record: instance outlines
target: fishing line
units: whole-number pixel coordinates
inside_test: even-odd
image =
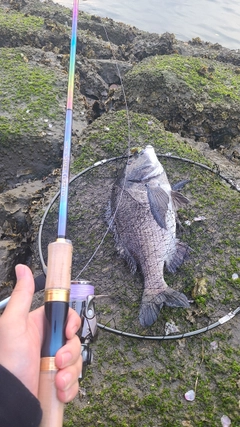
[[[132,327],[126,316],[126,322],[124,316],[125,302],[122,298],[122,290],[120,286],[119,287],[114,290],[117,297],[116,310],[111,313],[108,317],[99,317],[98,327],[105,331],[132,338],[152,340],[170,340],[187,338],[198,334],[207,332],[233,319],[240,311],[240,307],[233,311],[230,309],[227,315],[218,315],[214,312],[208,320],[209,325],[189,331],[191,324],[187,323],[186,329],[182,328],[182,332],[188,330],[188,332],[175,333],[170,335],[158,334],[158,329],[155,330],[155,324],[153,329],[149,330],[140,330],[135,329],[135,322]],[[122,162],[126,163],[129,158],[129,151],[131,140],[131,122],[127,102],[120,71],[116,61],[116,66],[118,70],[118,74],[122,89],[124,93],[127,120],[128,122],[127,130],[128,148],[128,155],[125,155],[108,159],[104,159],[95,163],[91,166],[82,171],[70,180],[69,184],[73,184],[78,178],[81,186],[81,180],[93,171],[97,171],[105,168],[114,163]],[[226,181],[231,187],[239,192],[239,187],[235,184],[233,179],[224,176],[216,165],[211,167],[195,161],[170,154],[161,154],[157,156],[170,161],[181,161],[189,164],[189,166],[202,168],[211,176],[216,176]],[[59,196],[59,191],[54,197],[45,211],[40,224],[38,244],[41,263],[44,271],[46,272],[46,265],[44,259],[42,248],[43,227],[46,225],[46,219],[51,212],[52,207]],[[87,262],[81,263],[85,265],[76,277],[78,278],[92,262],[103,245],[107,235],[115,218],[118,206],[113,214],[112,221],[108,226],[107,230],[102,233],[102,238],[91,256],[86,257]],[[99,294],[108,294],[110,298],[114,287],[116,283],[107,284],[108,288],[101,288],[102,284],[101,281],[96,281]],[[128,271],[128,268],[125,264],[126,273],[126,277],[122,283],[121,286],[129,285],[132,280]],[[81,254],[76,254],[77,258],[77,264],[82,256]],[[110,261],[109,266],[114,269],[115,264]],[[86,235],[84,243],[88,244],[90,253],[90,242],[86,241]],[[134,299],[132,304],[136,306],[136,299]],[[201,318],[199,324],[194,326],[202,326]],[[105,268],[105,258],[103,258],[103,265]],[[217,320],[210,324],[212,318]],[[85,200],[83,197],[83,209]],[[93,270],[96,264],[93,262]],[[111,309],[111,300],[109,306]],[[124,190],[125,182],[122,190]],[[113,244],[112,246],[112,254],[113,252]],[[82,196],[80,191],[80,198]],[[53,227],[51,226],[51,233]]]
[[[131,123],[129,114],[129,110],[125,91],[122,78],[120,71],[114,51],[110,40],[108,34],[106,27],[103,22],[103,26],[107,40],[109,44],[115,64],[120,83],[123,95],[125,108],[127,119],[128,139],[127,137],[128,148],[127,146],[128,152],[127,157],[126,168],[127,168],[130,155],[131,132]],[[118,210],[119,206],[121,202],[123,193],[125,188],[126,182],[127,172],[124,177],[123,184],[120,194],[118,203],[115,210],[111,216],[108,226],[102,238],[97,246],[95,250],[87,262],[75,278],[76,281],[79,278],[89,265],[92,261],[102,246],[104,242],[106,237],[111,229]]]
[[[119,327],[118,320],[116,324],[115,315],[121,318],[124,314],[122,312],[123,307],[119,305],[110,318],[109,316],[103,324],[100,320],[98,327],[108,332],[112,332],[118,335],[139,339],[156,340],[166,340],[181,339],[185,338],[209,331],[217,327],[222,325],[235,317],[240,311],[240,307],[234,310],[230,310],[227,315],[219,316],[218,320],[204,327],[198,328],[192,331],[168,335],[161,334],[155,335],[149,335],[146,330],[141,331],[142,335],[137,333],[128,332]],[[213,176],[221,178],[235,190],[239,193],[239,187],[232,182],[229,177],[225,177],[214,165],[212,168],[204,164],[189,159],[167,154],[159,154],[158,157],[176,162],[180,161],[186,163],[187,163],[193,167],[201,168],[209,173],[209,177]],[[102,168],[105,168],[112,163],[125,162],[128,156],[119,156],[97,162],[79,173],[69,181],[72,185],[74,181],[78,182],[78,187],[80,181],[92,171],[97,170],[101,171]],[[45,265],[42,250],[42,234],[45,221],[51,209],[59,195],[59,193],[57,193],[50,203],[44,214],[39,231],[39,253],[42,265]],[[100,289],[98,292],[108,294],[111,299],[111,293],[114,289],[110,288],[110,292],[105,289],[101,290],[101,283],[99,283]],[[116,288],[115,292],[118,296],[118,299],[121,300],[121,294],[122,290]],[[125,328],[129,330],[129,325],[126,323]],[[105,176],[105,172],[101,172],[103,177]],[[126,282],[130,281],[126,276]],[[109,323],[113,323],[113,328]],[[213,315],[210,317],[218,317]],[[83,183],[84,187],[87,184]]]
[[[128,153],[127,157],[126,168],[127,168],[130,155],[131,131],[131,122],[130,118],[128,105],[127,98],[120,70],[115,53],[112,47],[112,43],[111,42],[108,34],[107,29],[103,21],[102,25],[108,42],[112,53],[113,60],[115,61],[115,65],[120,83],[121,88],[123,96],[125,108],[127,119],[127,127],[128,135],[127,139],[128,145]],[[108,226],[100,241],[95,250],[87,262],[74,279],[77,280],[87,268],[94,258],[102,246],[104,242],[106,237],[111,229],[115,219],[119,206],[121,202],[126,183],[127,171],[126,171],[122,188],[120,194],[118,203],[115,210],[111,216]],[[227,178],[221,174],[218,169],[218,175],[234,187],[234,184],[232,180]],[[207,166],[199,163],[200,167],[204,167],[208,170],[212,170]],[[190,163],[191,163],[190,159],[185,160]],[[181,158],[182,162],[186,159]],[[168,157],[167,154],[162,157]],[[192,162],[197,165],[197,162]],[[173,158],[175,156],[170,156]]]
[[[109,320],[106,320],[105,323],[99,322],[98,327],[104,330],[119,335],[138,339],[157,340],[165,340],[182,339],[206,332],[229,321],[240,312],[240,306],[235,311],[230,310],[227,315],[220,316],[217,321],[210,324],[204,327],[187,332],[168,335],[159,334],[155,335],[150,335],[145,332],[147,331],[142,331],[142,335],[137,333],[132,333],[122,329],[119,329],[119,324],[116,323],[115,316],[123,316],[121,308],[117,310],[112,318],[113,326],[108,325]],[[119,160],[128,161],[125,163],[128,163],[130,156],[131,132],[131,123],[127,99],[120,70],[118,65],[117,60],[110,41],[107,30],[105,25],[103,23],[103,28],[105,32],[106,38],[110,46],[115,64],[123,95],[127,120],[127,138],[128,154],[121,156],[102,160],[82,171],[70,180],[69,184],[79,178],[95,169]],[[76,276],[75,280],[79,278],[82,274],[92,262],[103,245],[108,234],[111,229],[118,210],[126,183],[126,178],[127,174],[125,174],[120,196],[118,203],[115,210],[112,214],[106,230],[103,234],[101,239],[92,254],[85,263],[84,266]],[[215,164],[212,168],[199,162],[169,154],[161,154],[160,157],[183,161],[200,167],[218,176],[223,179],[233,188],[239,192],[240,190],[231,178],[223,176],[219,168]],[[39,231],[39,256],[44,269],[47,270],[42,252],[42,241],[41,243],[43,227],[47,216],[56,199],[58,198],[59,194],[58,192],[48,206],[42,219]],[[128,329],[127,324],[124,328]]]
[[[42,240],[43,228],[48,214],[49,214],[50,210],[60,195],[60,191],[58,191],[52,199],[46,209],[40,223],[38,235],[38,249],[40,260],[44,273],[46,273],[47,269],[44,258],[42,250]],[[116,160],[123,159],[129,159],[130,155],[122,155],[124,156],[115,157],[107,159],[104,159],[95,163],[87,168],[83,170],[69,180],[69,185],[86,173],[105,164],[105,163],[109,163]],[[91,262],[103,243],[110,229],[111,225],[108,226],[108,227],[95,251],[81,271],[74,280],[76,280],[85,269],[86,269],[90,262]],[[114,214],[116,215],[117,208]]]

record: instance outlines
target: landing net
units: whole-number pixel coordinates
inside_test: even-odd
[[[138,319],[143,289],[143,278],[140,272],[132,275],[126,261],[120,257],[116,250],[115,242],[111,232],[107,233],[106,212],[111,195],[112,187],[119,173],[126,164],[126,157],[116,157],[97,163],[81,172],[71,180],[69,194],[69,211],[68,238],[72,240],[74,251],[73,255],[72,278],[77,277],[82,270],[80,278],[91,281],[94,286],[96,295],[105,295],[96,299],[98,327],[108,331],[137,338],[158,339],[172,339],[186,337],[209,330],[228,321],[240,311],[240,280],[238,276],[240,259],[239,242],[239,224],[240,212],[239,193],[231,182],[223,178],[219,171],[202,164],[175,156],[167,155],[159,155],[159,159],[166,171],[171,184],[186,178],[190,181],[181,192],[189,198],[191,203],[177,213],[181,224],[177,230],[177,237],[188,244],[192,249],[189,260],[178,269],[176,274],[164,273],[164,277],[168,285],[185,294],[190,302],[190,309],[173,308],[163,307],[156,322],[150,328],[142,328]],[[55,194],[42,219],[39,235],[39,251],[43,269],[47,259],[47,245],[53,238],[57,226],[58,200],[59,194]]]

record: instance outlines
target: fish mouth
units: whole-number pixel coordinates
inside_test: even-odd
[[[147,159],[147,160],[151,166],[157,167],[158,163],[158,160],[153,146],[151,145],[147,145],[146,148],[139,154],[144,154]]]
[[[158,163],[158,160],[153,146],[149,144],[144,148],[140,147],[141,146],[136,146],[130,149],[130,152],[133,157],[133,158],[137,159],[141,157],[145,160],[144,161],[145,167],[156,167]],[[131,164],[131,159],[130,162]]]
[[[133,182],[142,182],[147,181],[153,178],[155,178],[163,172],[163,169],[157,158],[154,148],[152,145],[149,144],[144,148],[138,146],[131,148],[132,157],[130,157],[127,164],[131,167],[128,173],[128,181]]]
[[[155,154],[154,147],[151,145],[147,145],[144,150],[144,152],[148,153],[150,156],[152,152],[153,153]]]

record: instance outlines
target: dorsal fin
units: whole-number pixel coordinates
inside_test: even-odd
[[[174,191],[178,191],[182,189],[186,184],[190,182],[190,179],[186,179],[184,180],[178,181],[178,182],[172,185],[172,190]]]

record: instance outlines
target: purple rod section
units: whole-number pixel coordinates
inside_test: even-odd
[[[73,6],[72,25],[72,32],[71,41],[70,56],[69,73],[68,86],[67,105],[65,126],[64,147],[63,156],[62,173],[60,193],[59,213],[58,222],[58,238],[66,238],[67,217],[68,203],[69,176],[70,168],[71,144],[73,105],[74,82],[76,54],[77,32],[78,8],[79,0],[74,0]]]

